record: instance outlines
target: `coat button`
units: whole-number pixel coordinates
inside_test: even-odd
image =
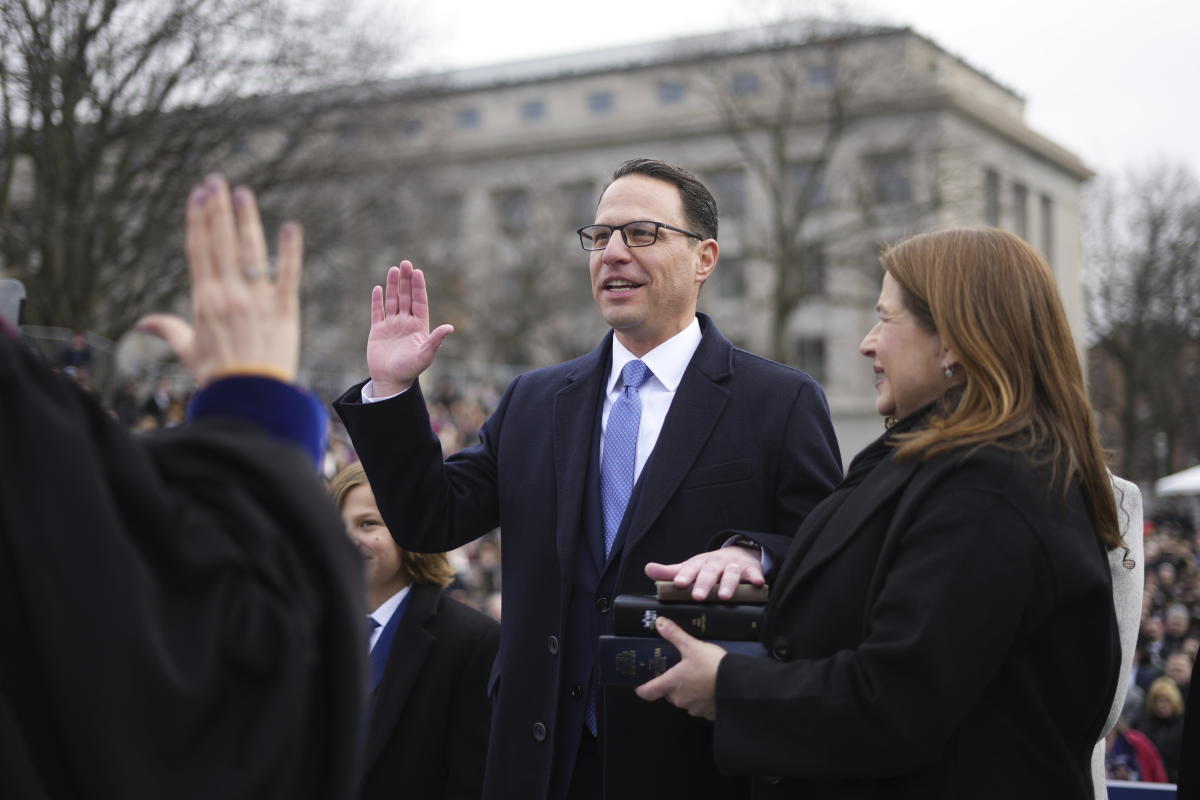
[[[552,655],[557,655],[559,651],[559,641],[556,636],[550,635],[547,640],[547,646],[548,652]]]
[[[533,725],[532,731],[533,737],[537,742],[543,742],[546,738],[546,728],[544,724],[540,722],[538,722]]]
[[[582,699],[584,694],[583,688],[580,684],[576,684],[570,689],[570,694],[571,698],[577,701]]]
[[[787,639],[779,636],[774,642],[770,651],[772,658],[778,661],[787,661],[790,656],[790,645]]]
[[[605,596],[601,596],[596,599],[595,606],[599,613],[604,614],[608,612],[610,608],[610,602],[609,598]]]

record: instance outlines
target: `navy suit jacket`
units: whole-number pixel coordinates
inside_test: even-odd
[[[591,354],[517,377],[482,430],[480,444],[443,459],[418,387],[385,401],[363,405],[357,385],[335,404],[361,458],[386,522],[402,547],[415,551],[445,551],[501,526],[503,617],[500,649],[489,685],[495,702],[485,797],[560,798],[569,779],[593,672],[596,634],[604,631],[611,598],[617,593],[653,591],[642,569],[647,561],[676,562],[698,553],[715,533],[727,529],[761,530],[790,535],[841,478],[840,458],[823,391],[808,375],[735,348],[706,316],[699,315],[703,338],[680,383],[656,445],[640,477],[612,560],[600,565],[593,556],[598,486],[597,422],[611,359],[611,332]],[[749,792],[744,778],[724,783],[711,760],[711,725],[663,703],[645,704],[628,689],[607,691],[602,708],[605,790],[608,797],[643,797],[668,792],[704,798]]]
[[[392,621],[396,626],[382,679],[372,695],[366,745],[365,776],[361,797],[365,800],[404,797],[465,800],[481,796],[490,721],[491,704],[486,695],[486,681],[498,647],[499,625],[494,620],[444,595],[440,586],[414,583],[401,617]]]

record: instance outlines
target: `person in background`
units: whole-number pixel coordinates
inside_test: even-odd
[[[72,332],[69,342],[61,349],[59,357],[59,366],[64,369],[69,368],[75,368],[80,376],[82,383],[87,384],[90,380],[91,370],[93,362],[93,351],[84,331],[75,328]]]
[[[366,581],[371,675],[364,776],[360,798],[378,800],[405,796],[430,800],[477,800],[481,796],[488,743],[491,704],[486,692],[487,678],[498,648],[499,626],[495,620],[446,596],[443,591],[454,575],[444,553],[412,553],[398,548],[382,519],[361,464],[352,464],[340,471],[330,482],[330,494],[344,522],[346,533],[362,556]]]
[[[1186,704],[1190,691],[1190,686],[1194,663],[1193,657],[1183,650],[1179,650],[1167,658],[1165,674],[1175,682]]]
[[[1182,695],[1173,679],[1164,675],[1154,681],[1147,692],[1143,713],[1133,722],[1133,727],[1145,734],[1153,741],[1161,756],[1170,782],[1175,782],[1178,778],[1182,747],[1185,705]]]
[[[1152,741],[1144,734],[1129,726],[1130,722],[1138,715],[1140,706],[1134,701],[1131,693],[1116,724],[1106,737],[1105,777],[1110,780],[1157,783],[1167,783],[1167,776],[1161,757]]]
[[[326,800],[351,796],[357,779],[366,647],[362,621],[361,564],[315,474],[325,416],[320,400],[297,387],[301,232],[294,223],[282,226],[277,267],[271,270],[254,196],[213,175],[192,193],[187,204],[186,245],[193,321],[154,315],[141,324],[168,341],[201,388],[190,405],[190,425],[135,438],[88,395],[48,368],[10,333],[0,333],[0,630],[6,651],[0,661],[0,773],[4,797],[83,800],[121,798]]]
[[[718,767],[756,776],[756,798],[1008,798],[1028,796],[1083,800],[1094,797],[1091,754],[1102,736],[1119,681],[1121,655],[1108,552],[1122,547],[1114,498],[1075,347],[1051,269],[1034,249],[1015,235],[993,229],[956,229],[917,236],[885,250],[877,322],[859,347],[876,374],[876,411],[897,421],[852,461],[842,485],[811,514],[788,548],[778,548],[776,537],[746,533],[778,557],[762,635],[769,657],[728,654],[660,617],[657,630],[684,656],[679,664],[636,690],[647,701],[662,699],[714,721],[714,748]],[[688,587],[700,598],[715,586],[727,598],[742,578],[761,583],[757,565],[731,546],[675,564],[647,564],[647,575]]]

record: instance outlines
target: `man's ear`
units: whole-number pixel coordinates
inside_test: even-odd
[[[697,246],[697,262],[695,278],[697,283],[702,283],[709,278],[716,267],[719,255],[719,245],[715,239],[706,239]]]

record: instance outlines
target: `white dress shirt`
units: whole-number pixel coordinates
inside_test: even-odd
[[[379,624],[370,633],[368,653],[373,649],[382,632],[411,588],[411,583],[391,596],[372,612],[368,616]]]
[[[653,375],[640,387],[641,414],[637,445],[634,478],[636,482],[659,437],[664,421],[684,373],[701,341],[702,335],[697,319],[693,318],[690,325],[640,358]],[[614,335],[611,361],[601,419],[602,431],[600,460],[603,450],[603,431],[606,427],[611,408],[623,390],[622,371],[627,363],[637,358]]]

